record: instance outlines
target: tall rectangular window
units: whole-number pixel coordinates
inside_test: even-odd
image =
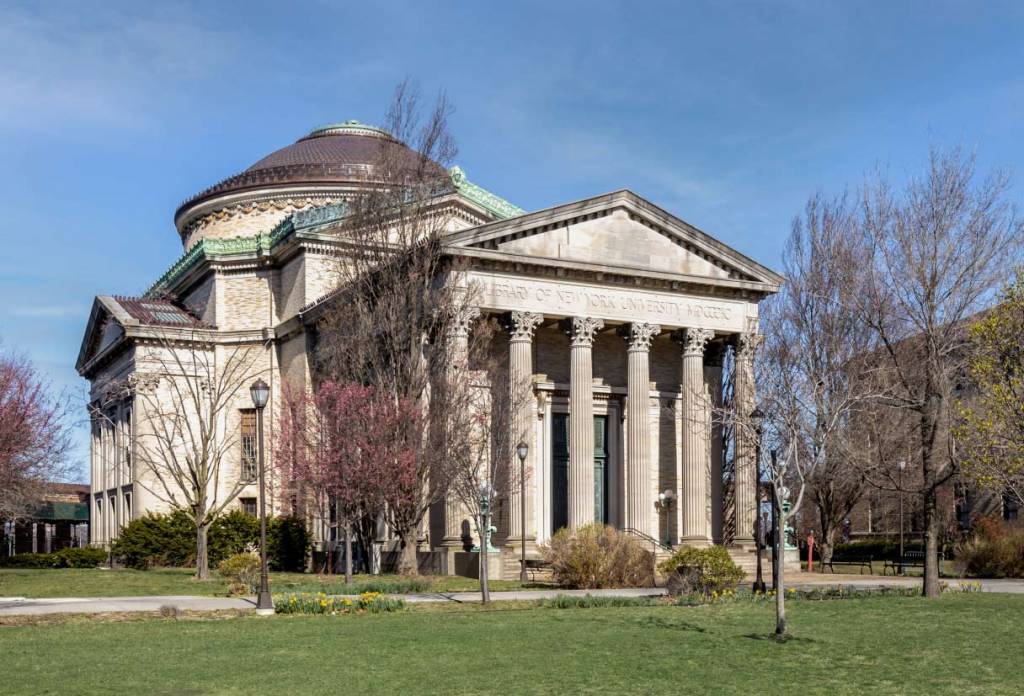
[[[245,409],[240,411],[241,474],[243,480],[253,480],[257,478],[258,472],[258,453],[256,413],[255,409]]]
[[[246,514],[255,517],[257,516],[257,498],[240,498],[239,500],[242,511]]]

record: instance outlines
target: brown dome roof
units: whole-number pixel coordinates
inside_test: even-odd
[[[372,180],[373,164],[381,157],[381,146],[399,148],[398,156],[402,159],[407,158],[412,165],[419,155],[382,129],[355,121],[348,121],[318,128],[296,142],[266,156],[241,173],[228,178],[196,195],[181,205],[175,213],[176,222],[188,210],[210,199],[251,190],[302,185],[330,185]]]

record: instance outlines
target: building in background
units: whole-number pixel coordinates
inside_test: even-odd
[[[86,484],[60,483],[48,483],[46,492],[30,516],[14,521],[3,521],[3,540],[0,546],[0,555],[11,556],[24,553],[51,553],[66,548],[77,548],[89,544],[89,510],[90,486]]]

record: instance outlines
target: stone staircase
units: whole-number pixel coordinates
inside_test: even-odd
[[[732,559],[746,574],[745,580],[752,581],[756,574],[756,549],[752,546],[728,547],[729,554]],[[771,572],[771,551],[767,549],[762,552],[762,574],[766,581],[770,584]]]

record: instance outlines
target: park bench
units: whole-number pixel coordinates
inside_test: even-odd
[[[902,557],[897,556],[896,558],[886,560],[883,570],[883,576],[890,568],[894,575],[898,574],[901,568],[905,571],[906,568],[924,568],[924,551],[910,551],[905,553]]]
[[[835,572],[834,567],[835,564],[846,565],[855,565],[860,566],[859,572],[863,573],[864,568],[867,568],[868,574],[873,574],[873,568],[872,563],[873,559],[872,555],[866,554],[861,555],[844,555],[840,557],[833,556],[831,560],[825,564],[833,574]]]
[[[537,575],[548,571],[551,567],[551,563],[541,558],[527,558],[525,561],[525,568],[531,581],[535,581],[537,579]]]

